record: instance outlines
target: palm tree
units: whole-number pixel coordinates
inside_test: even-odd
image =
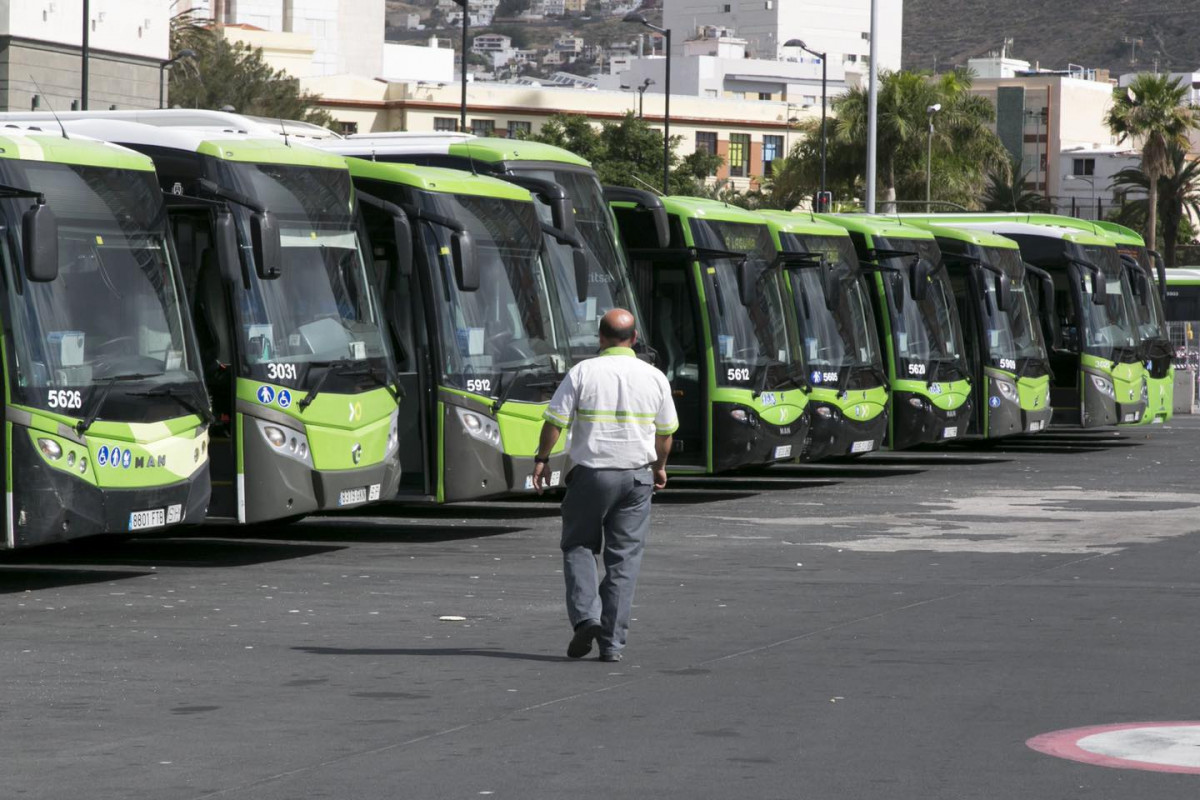
[[[1151,250],[1156,248],[1157,238],[1159,179],[1170,176],[1175,168],[1169,153],[1172,145],[1187,150],[1189,131],[1200,127],[1200,117],[1194,109],[1184,104],[1189,89],[1167,75],[1140,73],[1125,90],[1119,87],[1113,89],[1113,104],[1104,121],[1121,142],[1127,139],[1140,140],[1142,144],[1141,169],[1148,181],[1148,209],[1146,217],[1146,243]]]
[[[1175,267],[1179,232],[1186,217],[1200,218],[1200,161],[1189,160],[1184,149],[1172,146],[1168,154],[1171,165],[1171,175],[1158,178],[1157,189],[1159,198],[1157,223],[1164,232],[1163,252],[1166,266]],[[1148,214],[1149,179],[1142,169],[1133,167],[1121,170],[1114,177],[1110,188],[1135,192],[1142,196],[1123,203],[1117,218],[1118,222],[1136,227],[1145,225]]]
[[[994,169],[988,172],[989,184],[985,189],[981,198],[984,211],[1039,212],[1050,212],[1052,208],[1051,203],[1043,194],[1026,189],[1030,170],[1022,170],[1020,162],[1013,160],[1009,169],[1005,170]]]

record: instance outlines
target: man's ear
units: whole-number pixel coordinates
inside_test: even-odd
[[[632,337],[630,341],[630,345],[631,347],[635,346],[638,340],[638,334],[636,330],[633,331]]]

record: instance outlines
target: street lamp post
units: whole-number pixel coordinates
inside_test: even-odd
[[[797,39],[791,39],[784,43],[784,47],[797,47],[810,54],[820,59],[822,67],[821,98],[821,167],[818,211],[828,211],[825,205],[827,186],[826,176],[827,152],[826,110],[827,102],[827,53],[814,51],[807,46],[804,41]]]
[[[637,89],[639,96],[639,110],[638,117],[643,119],[643,111],[644,95],[649,86],[653,85],[656,82],[651,78],[645,78],[642,83]]]
[[[934,117],[941,109],[941,103],[937,103],[928,106],[926,110],[928,119],[926,181],[926,213],[930,213],[931,197],[932,148],[932,141],[934,130]]]
[[[869,214],[875,214],[876,206],[878,111],[878,72],[877,45],[879,26],[879,15],[878,0],[871,0],[870,4],[868,106],[868,131],[867,142],[865,211]]]
[[[623,17],[623,22],[640,24],[664,36],[666,61],[665,66],[665,81],[663,159],[663,194],[669,194],[670,152],[670,92],[671,70],[671,30],[650,23],[642,13],[632,12]]]
[[[1086,176],[1070,174],[1065,176],[1065,180],[1072,181],[1085,181],[1090,185],[1091,205],[1096,212],[1096,218],[1099,219],[1100,213],[1097,204],[1095,189],[1095,183],[1093,178]]]
[[[462,7],[461,58],[461,89],[460,112],[460,131],[466,131],[467,103],[467,72],[468,64],[467,51],[468,29],[468,0],[453,0]]]
[[[183,49],[177,55],[170,59],[160,63],[160,78],[159,109],[165,108],[165,69],[184,59],[195,58],[197,55],[195,51],[190,49]]]

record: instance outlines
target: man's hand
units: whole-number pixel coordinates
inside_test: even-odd
[[[534,466],[532,477],[533,487],[538,495],[542,494],[545,488],[549,487],[549,478],[547,474],[547,464],[537,462]]]
[[[667,484],[667,472],[665,466],[661,467],[656,466],[653,470],[654,480],[654,490],[663,490]]]

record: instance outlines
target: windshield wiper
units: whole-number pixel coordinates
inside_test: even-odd
[[[500,390],[492,405],[493,412],[498,412],[503,405],[523,374],[534,372],[545,369],[553,370],[553,374],[549,381],[545,380],[533,382],[527,382],[527,385],[537,388],[545,388],[549,386],[556,386],[560,377],[559,373],[555,365],[551,362],[500,369],[499,388]],[[504,375],[511,375],[510,380],[505,384]]]
[[[359,367],[359,363],[346,357],[331,361],[312,361],[309,366],[324,367],[325,370],[315,384],[298,403],[299,410],[303,411],[313,402],[322,389],[330,374],[337,372],[344,376],[369,376],[379,380],[370,364],[364,363]]]
[[[169,385],[141,392],[130,392],[131,396],[152,397],[170,397],[202,419],[208,425],[212,425],[215,421],[215,417],[208,406],[207,402],[202,402],[197,394],[192,391],[182,391],[174,385]],[[205,401],[209,398],[205,397]]]
[[[969,375],[954,359],[933,359],[933,369],[930,370],[930,376],[926,384],[931,387],[937,380],[938,368],[944,365],[950,368],[953,372],[957,372],[963,379],[969,379]],[[952,382],[953,377],[949,378]]]
[[[759,366],[763,367],[760,379],[757,386],[752,395],[752,397],[756,399],[766,391],[766,384],[768,379],[770,368],[776,366],[787,368],[789,366],[784,362],[772,359]],[[773,388],[780,388],[790,384],[803,391],[809,391],[811,388],[808,383],[789,373]]]
[[[75,426],[76,433],[82,436],[91,426],[95,421],[104,404],[116,383],[123,381],[133,381],[159,377],[165,373],[131,373],[112,376],[107,383],[100,391],[98,395],[93,394],[89,401],[90,407],[84,417]]]

